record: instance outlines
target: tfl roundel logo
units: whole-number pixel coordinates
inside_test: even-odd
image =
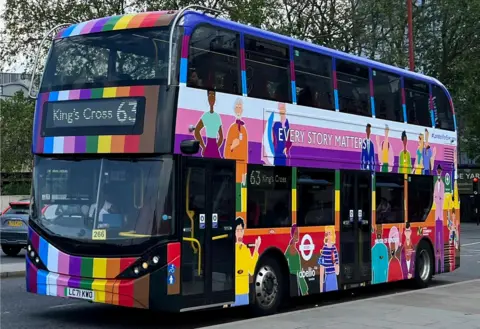
[[[301,242],[299,248],[303,259],[306,261],[309,261],[313,255],[315,247],[315,246],[311,237],[309,234],[306,234],[302,237]]]

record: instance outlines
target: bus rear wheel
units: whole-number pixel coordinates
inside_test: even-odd
[[[284,294],[284,279],[278,263],[273,257],[267,257],[263,260],[261,260],[261,264],[256,270],[254,284],[254,292],[255,296],[253,306],[253,310],[255,314],[260,316],[269,315],[275,313],[281,305]]]
[[[421,241],[418,247],[416,252],[415,267],[415,274],[414,283],[417,288],[426,288],[430,283],[432,279],[433,275],[434,268],[434,264],[432,252],[430,247],[426,241]]]

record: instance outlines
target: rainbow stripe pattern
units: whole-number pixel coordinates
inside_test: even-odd
[[[188,70],[188,53],[189,49],[190,33],[190,29],[185,29],[185,33],[182,40],[181,58],[180,61],[180,83],[185,83],[187,82]]]
[[[75,276],[80,276],[89,278],[108,279],[115,278],[138,259],[134,258],[95,258],[71,256],[62,252],[47,242],[44,238],[40,236],[33,230],[29,227],[29,241],[31,241],[32,246],[37,252],[42,262],[46,266],[49,271],[61,274]]]
[[[241,69],[242,89],[242,94],[243,96],[247,96],[247,86],[246,67],[245,46],[244,39],[244,35],[243,32],[240,36],[240,57]]]
[[[114,87],[63,91],[44,93],[39,96],[36,107],[34,123],[33,141],[32,148],[33,152],[39,154],[67,154],[90,153],[126,153],[153,152],[154,147],[153,143],[155,134],[154,126],[147,129],[147,126],[155,124],[156,115],[157,97],[148,98],[146,94],[151,94],[158,95],[158,87],[142,86],[134,86],[130,87]],[[70,100],[76,100],[97,99],[121,97],[142,97],[146,97],[146,107],[144,131],[150,132],[150,134],[134,135],[114,135],[86,136],[67,136],[41,137],[41,129],[44,105],[46,101],[50,102]]]
[[[335,109],[338,113],[339,109],[339,105],[338,88],[337,74],[336,67],[336,59],[334,56],[332,59],[332,75],[333,81],[334,95],[334,99]]]
[[[48,271],[38,269],[27,256],[26,268],[27,291],[36,294],[62,297],[66,297],[66,289],[70,287],[91,290],[95,291],[94,302],[105,303],[123,306],[143,308],[149,308],[149,289],[150,279],[149,275],[136,279],[118,280],[114,278],[134,262],[137,258],[95,258],[71,256],[60,251],[49,243],[29,227],[29,239],[34,250],[36,250],[43,264],[47,267]]]
[[[80,35],[103,32],[141,28],[149,28],[168,25],[177,12],[178,11],[157,11],[155,12],[133,13],[134,14],[121,15],[106,17],[92,20],[72,25],[60,31],[56,37],[58,39]]]
[[[370,100],[372,115],[373,118],[375,118],[375,106],[374,91],[373,76],[373,72],[372,68],[369,68],[369,82],[370,96]]]
[[[292,205],[291,203],[292,209],[292,223],[295,224],[297,223],[297,169],[296,167],[292,167],[292,197],[291,195],[292,201]]]
[[[294,104],[298,103],[297,102],[296,96],[296,79],[295,72],[294,57],[294,53],[293,46],[290,46],[290,51],[289,49],[290,55],[290,68],[291,82],[292,102]]]
[[[405,78],[401,77],[401,89],[402,107],[403,113],[404,123],[407,123],[408,122],[407,118],[406,103],[405,85],[404,79]]]

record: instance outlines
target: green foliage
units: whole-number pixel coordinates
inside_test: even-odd
[[[34,106],[33,100],[25,97],[22,92],[17,92],[12,98],[8,98],[4,100],[0,100],[0,128],[1,146],[0,150],[1,162],[1,172],[18,172],[20,171],[27,172],[31,170],[32,160],[31,148]]]
[[[224,13],[224,17],[326,46],[404,68],[408,68],[407,12],[406,1],[377,0],[323,0],[309,1],[287,0],[91,0],[25,0],[21,1],[7,0],[4,14],[6,38],[0,49],[0,62],[8,62],[21,52],[31,64],[35,57],[37,47],[46,31],[60,23],[75,23],[95,18],[135,11],[177,9],[193,4],[219,9]],[[416,71],[436,77],[447,86],[451,93],[455,104],[460,131],[463,135],[462,147],[474,154],[480,154],[480,122],[478,118],[480,111],[480,64],[480,1],[462,0],[413,0],[414,31]]]

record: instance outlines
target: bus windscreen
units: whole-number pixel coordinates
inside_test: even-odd
[[[166,80],[168,68],[168,48],[169,32],[167,26],[153,29],[115,31],[74,36],[55,40],[49,59],[40,91],[45,92],[63,90],[111,87],[121,86],[160,84]]]

